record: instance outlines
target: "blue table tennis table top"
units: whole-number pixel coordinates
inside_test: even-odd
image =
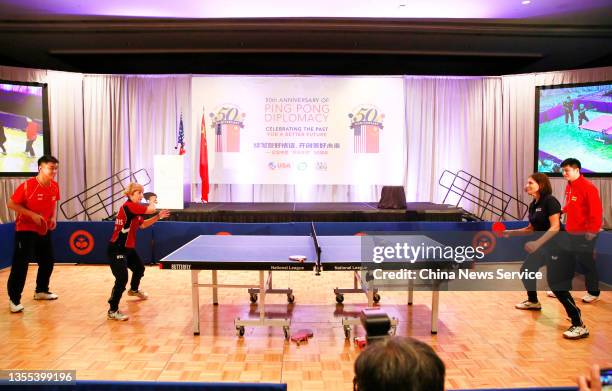
[[[313,238],[309,236],[268,236],[246,235],[201,235],[181,247],[160,260],[161,269],[186,270],[313,270],[317,259],[317,253]],[[321,270],[359,270],[363,268],[362,259],[367,259],[366,254],[362,255],[363,249],[362,240],[367,237],[353,236],[317,236],[318,245],[321,249]],[[430,245],[441,245],[424,235],[414,235],[408,237],[404,240],[416,246],[423,244]],[[405,267],[440,267],[445,266],[439,261],[424,260],[420,263],[395,265]],[[306,256],[306,261],[302,263],[288,259],[292,255]]]

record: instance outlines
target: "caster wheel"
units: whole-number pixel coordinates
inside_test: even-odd
[[[251,294],[250,297],[250,302],[252,303],[256,303],[258,300],[258,295],[256,294]]]
[[[349,326],[345,326],[343,327],[344,329],[344,334],[346,339],[349,339],[351,334],[351,327]]]
[[[295,296],[293,294],[289,294],[288,293],[287,298],[288,303],[294,303],[295,299]]]
[[[337,294],[336,296],[336,300],[339,304],[343,303],[344,299],[344,295],[342,294]]]
[[[381,298],[381,297],[378,293],[374,293],[373,296],[373,302],[375,303],[379,303],[379,302]]]

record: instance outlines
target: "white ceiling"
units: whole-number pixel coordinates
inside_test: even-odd
[[[96,73],[321,74],[408,74],[493,75],[608,66],[612,64],[612,0],[532,0],[524,6],[523,0],[166,0],[0,0],[0,65],[4,65]]]
[[[218,18],[307,18],[311,17],[334,18],[398,18],[417,19],[421,18],[434,19],[513,19],[558,17],[587,12],[610,6],[611,0],[530,0],[529,4],[523,4],[524,0],[310,0],[306,1],[284,0],[147,0],[0,0],[1,19],[19,18],[96,17]]]

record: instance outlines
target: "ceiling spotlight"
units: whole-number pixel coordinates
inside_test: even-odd
[[[529,0],[523,0],[521,3],[521,4],[526,5],[530,4],[532,2]]]

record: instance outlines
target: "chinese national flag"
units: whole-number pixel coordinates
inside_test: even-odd
[[[205,116],[205,112],[203,112],[201,123],[201,129],[200,152],[200,167],[201,189],[202,193],[201,196],[201,200],[208,202],[209,186],[208,162],[207,145],[206,135]]]

